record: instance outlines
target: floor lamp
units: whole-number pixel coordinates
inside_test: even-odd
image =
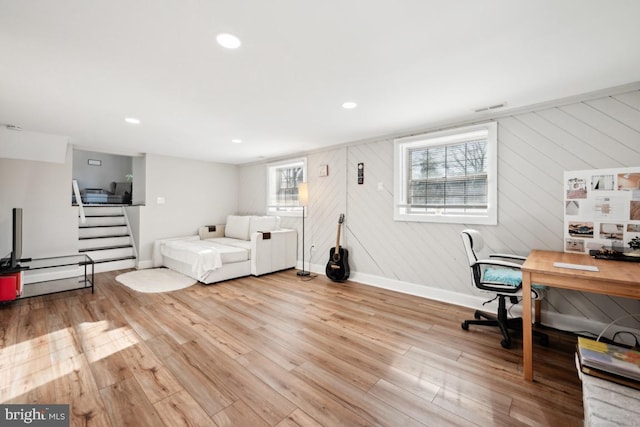
[[[308,182],[302,182],[298,184],[298,202],[302,207],[302,246],[302,271],[298,271],[297,274],[299,276],[309,276],[310,272],[305,270],[304,261],[305,263],[305,215],[306,207],[308,203]]]

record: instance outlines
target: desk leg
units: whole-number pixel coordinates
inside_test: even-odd
[[[523,312],[523,363],[524,379],[528,381],[533,381],[533,356],[532,352],[533,348],[532,337],[532,317],[531,276],[529,272],[523,271],[522,274],[522,286],[523,304],[522,308]]]

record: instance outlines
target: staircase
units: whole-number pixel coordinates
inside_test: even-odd
[[[101,272],[131,268],[135,268],[136,253],[123,206],[83,206],[86,219],[84,225],[79,217],[79,253],[89,255],[95,261],[95,272]]]

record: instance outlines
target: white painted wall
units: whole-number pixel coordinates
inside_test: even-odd
[[[226,215],[236,213],[238,206],[238,173],[237,166],[147,154],[146,159],[146,206],[139,206],[139,234],[138,239],[139,263],[142,267],[151,266],[153,242],[158,239],[191,235],[197,234],[198,228],[204,225],[226,223]],[[158,198],[163,198],[165,203],[158,203]]]
[[[135,205],[142,205],[146,203],[146,156],[137,156],[132,159],[133,184],[132,188],[133,194],[132,203]]]
[[[11,249],[11,237],[12,223],[11,208],[16,207],[23,207],[23,257],[43,257],[78,253],[77,208],[71,206],[71,153],[69,149],[66,163],[58,163],[0,158],[0,256],[4,257]]]
[[[239,187],[238,202],[238,211],[242,214],[257,214],[264,215],[266,211],[266,199],[267,176],[265,164],[257,164],[243,166],[238,168],[239,176],[239,180],[242,184]]]
[[[320,264],[328,260],[329,249],[335,245],[336,234],[339,214],[346,212],[346,160],[347,150],[344,146],[318,154],[307,155],[307,180],[309,188],[309,205],[306,209],[307,215],[305,222],[305,265],[308,270],[308,262]],[[240,187],[238,211],[242,213],[264,215],[266,211],[266,182],[267,178],[266,164],[256,164],[239,167]],[[297,229],[298,233],[298,256],[301,264],[302,260],[302,219],[298,217],[281,217],[281,227],[286,228]],[[325,177],[319,177],[318,170],[325,163],[329,168],[329,175]],[[315,244],[315,250],[310,250]]]
[[[23,130],[21,131],[9,130],[4,126],[0,126],[0,158],[37,161],[43,162],[64,163],[67,155],[67,147],[69,140],[68,136],[55,135]]]
[[[478,307],[479,297],[487,296],[471,288],[469,273],[459,233],[468,226],[461,224],[436,224],[393,221],[393,139],[383,139],[308,154],[310,204],[306,226],[305,248],[315,243],[317,253],[312,260],[312,270],[322,273],[334,240],[338,215],[343,211],[346,215],[343,244],[349,249],[352,278],[359,281],[411,293]],[[563,171],[611,167],[640,166],[640,90],[627,93],[543,108],[498,119],[499,157],[499,209],[497,226],[469,226],[479,229],[485,237],[488,252],[508,252],[526,255],[531,249],[563,250]],[[543,304],[547,325],[560,318],[565,325],[584,323],[585,319],[606,323],[622,315],[640,312],[640,301],[551,289]],[[238,210],[256,210],[265,199],[265,185],[255,185],[265,173],[265,164],[240,167],[241,184]],[[362,161],[365,166],[364,185],[357,185],[357,165]],[[318,177],[317,166],[329,164],[329,177]],[[620,323],[640,329],[638,322],[628,319]]]
[[[100,153],[75,149],[73,152],[73,178],[77,180],[80,189],[89,188],[98,188],[109,191],[111,182],[126,182],[126,174],[132,174],[132,157],[128,156]],[[101,165],[97,166],[88,164],[89,159],[101,161]]]

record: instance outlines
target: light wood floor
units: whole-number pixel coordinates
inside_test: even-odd
[[[461,320],[473,318],[472,310],[353,283],[335,284],[322,276],[304,282],[291,270],[258,278],[245,278],[208,286],[200,284],[173,293],[147,294],[133,292],[113,279],[123,271],[97,274],[95,295],[85,290],[19,301],[0,308],[0,402],[5,403],[70,403],[73,425],[128,426],[348,426],[380,425],[387,426],[507,426],[534,425],[570,427],[582,425],[581,389],[571,360],[576,341],[569,337],[553,333],[549,349],[535,346],[536,383],[526,383],[521,376],[521,339],[516,339],[511,350],[502,349],[497,329],[471,326],[468,333],[460,329]]]

